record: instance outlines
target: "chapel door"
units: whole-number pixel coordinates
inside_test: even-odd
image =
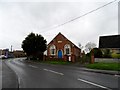
[[[60,49],[58,52],[58,58],[62,58],[62,51]]]

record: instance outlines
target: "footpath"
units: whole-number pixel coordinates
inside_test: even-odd
[[[82,67],[83,68],[79,68],[82,70],[91,72],[100,73],[113,75],[120,75],[120,72],[118,71],[105,70],[92,69],[90,69]]]

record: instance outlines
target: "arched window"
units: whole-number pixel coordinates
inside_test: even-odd
[[[66,55],[70,55],[71,53],[71,48],[69,44],[66,44],[64,47],[64,54]]]
[[[51,45],[50,48],[50,55],[55,55],[56,49],[55,45]]]

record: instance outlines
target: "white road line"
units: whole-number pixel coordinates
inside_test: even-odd
[[[13,63],[24,66],[26,64],[22,64],[24,63],[17,61],[19,60],[12,60]]]
[[[120,77],[120,75],[115,75],[113,76]]]
[[[92,85],[102,88],[109,90],[113,90],[109,88],[95,83],[88,81],[87,81],[83,79],[78,78],[78,80]]]
[[[31,65],[28,66],[35,68],[39,68],[38,67]]]
[[[43,70],[51,72],[56,74],[63,75],[65,74],[58,72],[51,70],[47,69],[43,69]]]
[[[19,88],[21,88],[21,80],[19,76],[18,79]]]

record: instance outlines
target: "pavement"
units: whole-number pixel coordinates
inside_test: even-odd
[[[114,75],[120,75],[120,72],[118,71],[105,70],[101,70],[93,69],[83,68],[79,68],[82,70],[92,72],[105,74]]]

